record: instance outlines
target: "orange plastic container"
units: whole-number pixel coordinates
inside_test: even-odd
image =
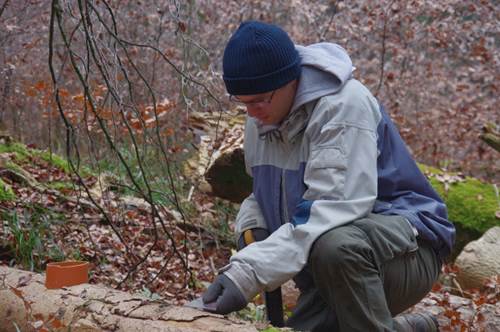
[[[46,274],[46,279],[45,284],[46,288],[51,289],[59,288],[68,286],[72,286],[88,282],[88,277],[89,263],[82,261],[65,261],[61,262],[47,263]]]

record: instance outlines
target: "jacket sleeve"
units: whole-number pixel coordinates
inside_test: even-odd
[[[380,114],[376,100],[368,93],[358,97],[332,96],[321,98],[318,102],[305,134],[309,142],[309,158],[306,165],[304,179],[307,189],[290,222],[283,225],[265,240],[251,245],[231,257],[230,264],[221,270],[239,287],[249,301],[262,290],[273,290],[302,270],[307,262],[310,250],[315,240],[327,231],[365,216],[371,211],[377,195],[377,141],[376,130]]]

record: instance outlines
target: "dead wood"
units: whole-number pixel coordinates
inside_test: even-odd
[[[145,297],[111,289],[103,286],[86,284],[61,289],[47,290],[44,285],[44,275],[24,271],[0,265],[0,323],[3,331],[10,332],[16,331],[16,327],[22,331],[46,330],[55,331],[65,331],[70,330],[74,332],[107,331],[155,331],[178,332],[188,331],[193,332],[226,331],[257,332],[256,328],[243,322],[189,308],[170,305],[166,302],[152,300]]]

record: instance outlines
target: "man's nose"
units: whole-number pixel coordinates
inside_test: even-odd
[[[254,117],[259,114],[261,113],[261,107],[253,105],[246,105],[246,110],[249,116]]]
[[[255,108],[251,106],[246,106],[246,110],[249,116],[254,117],[255,115]]]

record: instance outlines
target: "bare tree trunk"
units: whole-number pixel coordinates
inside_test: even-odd
[[[22,331],[66,331],[70,330],[74,332],[85,331],[158,331],[179,332],[186,331],[195,332],[224,331],[257,332],[256,328],[251,325],[231,319],[227,319],[220,315],[212,314],[185,307],[177,307],[161,301],[155,301],[139,295],[134,295],[97,285],[84,284],[66,288],[49,290],[45,288],[43,275],[15,269],[0,265],[0,323],[3,331],[14,332],[18,329]]]

